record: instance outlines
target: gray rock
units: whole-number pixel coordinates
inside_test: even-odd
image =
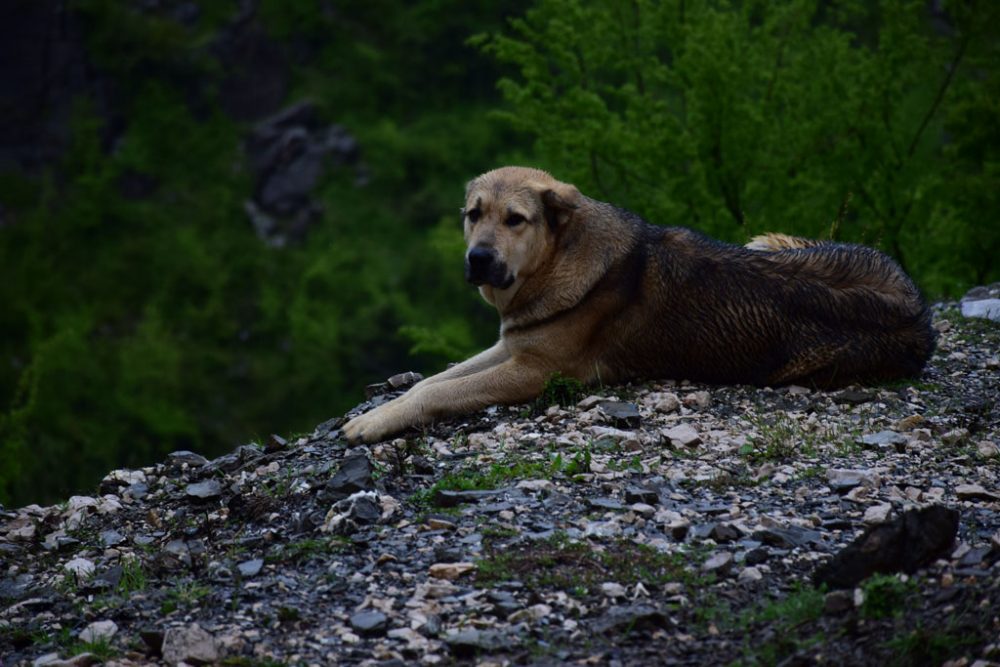
[[[634,604],[612,607],[591,623],[592,630],[600,634],[625,631],[650,630],[667,627],[669,622],[667,616],[655,606],[647,604]]]
[[[169,464],[176,465],[186,464],[193,467],[200,467],[205,465],[209,462],[204,456],[187,450],[180,450],[168,454],[167,459]]]
[[[352,629],[364,635],[372,636],[384,634],[388,627],[388,617],[382,612],[375,610],[365,610],[352,615],[349,620]]]
[[[374,488],[372,476],[372,466],[367,456],[363,454],[355,454],[345,458],[337,472],[326,484],[324,490],[327,496],[335,500],[347,497],[359,491],[368,491]]]
[[[986,299],[966,301],[961,301],[961,311],[963,316],[969,318],[977,318],[988,319],[994,321],[1000,321],[1000,299],[994,298]]]
[[[163,660],[170,665],[175,665],[181,662],[192,664],[209,664],[218,661],[219,653],[214,636],[197,625],[193,624],[185,627],[175,627],[167,629],[163,636],[162,650]]]
[[[515,648],[519,643],[516,637],[504,634],[495,630],[485,630],[469,629],[449,634],[444,637],[445,642],[457,657],[465,658],[475,656],[482,652],[492,652],[505,649]]]
[[[769,545],[788,549],[819,543],[822,539],[822,534],[818,531],[792,525],[785,527],[766,528],[754,532],[752,537]]]
[[[840,493],[844,493],[856,487],[863,485],[870,488],[875,489],[879,488],[881,481],[877,474],[867,470],[859,470],[831,468],[827,470],[827,481],[832,490]]]
[[[237,568],[240,574],[244,577],[252,577],[258,574],[262,569],[264,562],[262,559],[252,559],[238,564]]]
[[[853,592],[846,590],[837,590],[826,594],[824,601],[824,612],[828,614],[839,614],[848,611],[854,607]]]
[[[438,490],[435,494],[435,503],[441,507],[453,507],[465,503],[477,503],[483,500],[494,498],[503,493],[503,489],[496,489],[492,490]]]
[[[102,621],[96,621],[89,624],[80,632],[79,639],[84,642],[91,643],[102,640],[108,640],[114,636],[118,631],[118,625],[113,621],[107,619]]]
[[[628,485],[624,491],[625,501],[628,503],[643,503],[651,505],[656,505],[659,501],[659,494],[656,490],[636,485]]]
[[[860,443],[869,447],[882,448],[894,448],[900,452],[904,451],[908,441],[907,437],[899,433],[888,430],[884,430],[874,434],[868,434],[861,437],[859,441]]]
[[[600,410],[613,426],[624,429],[632,429],[639,427],[641,420],[641,416],[637,406],[631,403],[616,401],[606,401],[599,404]]]
[[[702,570],[710,574],[724,575],[729,573],[733,566],[734,558],[732,553],[724,551],[720,551],[715,553],[710,557],[705,562],[702,566]]]
[[[872,401],[876,395],[873,392],[856,389],[846,389],[833,395],[833,400],[837,403],[841,404],[858,405]]]
[[[185,492],[188,496],[200,499],[208,499],[220,496],[222,493],[222,485],[216,480],[208,480],[187,485]]]
[[[106,546],[114,546],[124,541],[125,537],[117,531],[113,529],[109,529],[102,532],[100,536],[101,543]]]
[[[381,515],[381,508],[376,499],[368,496],[364,496],[356,498],[350,510],[350,518],[359,524],[373,524],[377,523]]]
[[[694,447],[701,443],[701,437],[695,428],[687,424],[682,424],[663,431],[663,435],[670,440],[671,444],[675,446]]]
[[[989,491],[979,484],[962,484],[955,487],[955,494],[961,500],[980,500],[989,502],[994,501],[1000,501],[1000,495]]]
[[[926,508],[911,510],[892,521],[870,528],[835,555],[833,559],[814,570],[813,579],[816,585],[826,584],[832,588],[850,588],[874,573],[914,572],[921,567],[948,553],[951,548],[958,530],[959,512],[942,506],[931,506]]]
[[[587,501],[588,506],[594,509],[603,510],[610,510],[615,511],[624,509],[623,503],[613,498],[597,497],[594,498],[588,498]]]

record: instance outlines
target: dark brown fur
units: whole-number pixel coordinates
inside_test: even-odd
[[[673,378],[714,383],[768,385],[795,383],[823,387],[917,376],[935,347],[929,312],[914,284],[893,260],[872,248],[773,235],[755,238],[748,248],[717,242],[688,229],[655,227],[626,210],[582,196],[575,188],[535,169],[505,168],[485,174],[469,184],[465,209],[478,219],[465,222],[468,246],[492,253],[491,273],[479,278],[481,293],[501,314],[501,337],[497,345],[467,362],[419,384],[406,395],[350,422],[345,428],[348,437],[371,440],[412,425],[502,402],[518,402],[538,396],[548,375],[556,370],[584,381],[619,382],[636,379]],[[514,213],[526,220],[517,225],[505,224]]]

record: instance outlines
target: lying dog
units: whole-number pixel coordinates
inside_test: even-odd
[[[914,284],[890,257],[866,247],[771,234],[755,238],[746,248],[718,242],[688,229],[651,226],[633,213],[582,195],[573,185],[560,182],[541,170],[507,166],[487,173],[468,183],[464,213],[466,276],[501,316],[500,339],[493,347],[414,386],[406,394],[348,422],[342,432],[351,440],[377,441],[406,428],[493,405],[526,402],[538,396],[554,371],[587,382],[617,383],[638,379],[672,378],[711,383],[766,385],[798,384],[826,388],[857,382],[879,382],[918,375],[935,347],[929,312]]]

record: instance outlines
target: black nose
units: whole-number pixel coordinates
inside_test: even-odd
[[[468,251],[466,258],[466,271],[468,280],[476,284],[481,284],[487,281],[491,271],[495,257],[495,253],[491,248],[483,246],[475,246]]]
[[[487,247],[477,246],[469,250],[468,255],[468,260],[471,268],[475,271],[488,271],[494,257],[493,251]]]

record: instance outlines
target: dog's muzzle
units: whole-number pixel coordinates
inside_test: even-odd
[[[467,252],[465,260],[465,269],[466,279],[475,286],[486,284],[501,289],[505,289],[513,284],[514,277],[508,274],[507,266],[497,255],[493,249],[485,246],[475,246]]]

